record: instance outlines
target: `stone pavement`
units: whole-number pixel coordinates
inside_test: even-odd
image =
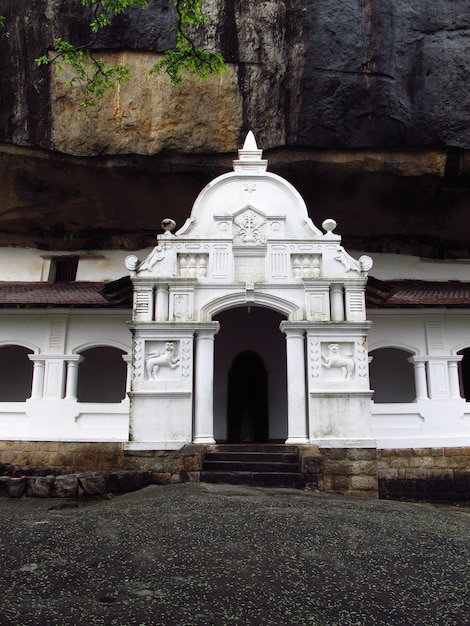
[[[364,500],[289,489],[200,484],[155,486],[107,500],[91,502],[42,499],[0,499],[0,623],[4,626],[85,626],[98,625],[139,626],[274,625],[347,626],[379,624],[463,626],[470,623],[470,509],[463,507],[443,507],[378,500]]]

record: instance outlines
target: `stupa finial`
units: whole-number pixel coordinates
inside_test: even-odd
[[[262,160],[262,150],[258,148],[254,134],[250,129],[247,135],[242,149],[239,149],[238,154],[238,159],[233,162],[235,172],[236,171],[241,170],[264,171],[267,169],[267,160]]]
[[[252,131],[251,130],[247,133],[243,147],[242,151],[257,151],[258,149],[255,137]]]

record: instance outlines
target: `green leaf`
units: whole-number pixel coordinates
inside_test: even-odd
[[[37,66],[54,65],[62,72],[65,65],[71,66],[74,76],[65,84],[70,87],[79,84],[85,96],[80,106],[86,108],[95,104],[97,99],[102,99],[107,91],[130,81],[130,69],[122,65],[110,65],[94,56],[94,46],[99,31],[111,25],[113,16],[121,14],[132,7],[148,8],[148,0],[81,0],[81,5],[94,8],[94,21],[89,25],[94,38],[89,44],[78,47],[60,37],[55,39],[53,51],[49,56],[45,54],[35,59]],[[196,46],[191,36],[191,30],[205,24],[209,19],[203,10],[203,0],[167,0],[175,6],[176,14],[176,25],[173,30],[176,37],[176,49],[167,51],[164,58],[151,68],[150,74],[159,74],[166,73],[173,85],[181,85],[185,71],[204,80],[211,74],[221,74],[226,68],[222,55]]]

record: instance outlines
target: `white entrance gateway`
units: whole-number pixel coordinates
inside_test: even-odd
[[[371,437],[371,411],[367,340],[370,323],[366,321],[365,288],[372,261],[367,255],[355,260],[344,250],[333,219],[324,220],[321,231],[310,221],[304,201],[294,187],[284,179],[267,171],[267,164],[250,131],[231,172],[216,178],[201,191],[184,226],[174,233],[175,223],[170,219],[164,220],[157,245],[142,263],[134,254],[125,259],[134,287],[133,322],[133,372],[130,395],[130,447],[138,449],[176,449],[189,442],[208,444],[234,437],[241,441],[281,438],[288,443],[310,443],[346,447],[375,447]],[[263,369],[262,350],[241,350],[237,375],[228,363],[214,376],[214,359],[220,322],[214,318],[239,309],[269,309],[281,315],[280,331],[285,335],[285,380],[269,375],[264,379],[256,373]],[[269,413],[277,413],[273,405],[279,386],[285,386],[286,400],[285,432]],[[231,403],[238,403],[233,419],[247,422],[235,431],[228,423]],[[263,431],[255,423],[262,411],[269,426]],[[260,387],[266,390],[267,405],[261,408]],[[272,359],[268,371],[278,366],[268,350],[264,359]],[[249,332],[240,327],[235,342]],[[238,379],[238,387],[228,380],[231,372]],[[250,318],[245,316],[241,324],[250,325]],[[214,379],[218,385],[214,404]],[[271,343],[265,334],[263,344]]]

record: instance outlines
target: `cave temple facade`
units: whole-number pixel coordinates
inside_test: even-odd
[[[34,250],[3,249],[6,280],[0,286],[0,439],[4,441],[53,441],[118,442],[128,450],[176,450],[189,443],[254,442],[266,441],[335,447],[400,448],[462,447],[470,445],[470,386],[469,382],[470,304],[468,265],[459,264],[460,280],[456,280],[453,267],[397,257],[391,259],[346,252],[331,216],[324,216],[320,228],[310,220],[303,198],[289,182],[270,171],[250,132],[230,171],[214,179],[200,193],[185,224],[177,229],[169,213],[154,248],[136,252],[67,254]],[[389,275],[396,269],[394,280],[382,278],[385,264]]]

